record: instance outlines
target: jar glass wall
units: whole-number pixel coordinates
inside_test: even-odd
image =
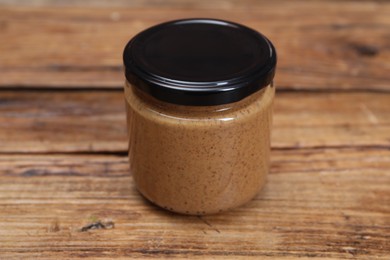
[[[275,88],[270,85],[244,99],[237,102],[215,106],[183,106],[160,101],[141,92],[127,82],[125,88],[128,125],[130,170],[133,175],[137,188],[147,199],[160,206],[169,210],[186,214],[207,214],[214,213],[238,206],[252,199],[264,185],[269,168],[270,134],[272,115],[272,106]]]

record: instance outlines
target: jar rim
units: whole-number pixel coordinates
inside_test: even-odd
[[[236,23],[213,19],[198,18],[192,19],[175,20],[151,27],[141,32],[131,39],[124,49],[123,57],[126,78],[134,86],[160,100],[174,104],[198,106],[227,104],[238,101],[246,97],[271,83],[273,79],[277,60],[275,48],[267,38],[258,32],[248,27]]]

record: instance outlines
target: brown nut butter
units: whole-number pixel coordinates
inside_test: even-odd
[[[124,59],[126,78],[125,91],[129,140],[129,155],[130,167],[137,189],[150,201],[168,210],[184,214],[201,215],[215,213],[242,205],[252,199],[264,185],[269,168],[270,144],[270,135],[272,119],[272,107],[275,91],[272,84],[276,63],[275,49],[269,40],[259,33],[245,26],[225,21],[209,19],[190,19],[169,22],[152,27],[135,36],[127,45],[124,52]]]

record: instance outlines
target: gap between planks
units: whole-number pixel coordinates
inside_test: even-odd
[[[104,86],[100,87],[72,86],[38,86],[30,85],[32,86],[14,85],[6,85],[4,86],[0,86],[0,93],[3,92],[15,91],[16,92],[50,92],[48,91],[55,92],[110,92],[123,92],[124,86]],[[276,93],[316,93],[320,94],[337,93],[377,93],[390,94],[390,88],[386,89],[366,88],[333,89],[322,89],[313,87],[305,88],[296,87],[288,86],[284,86],[276,85]]]

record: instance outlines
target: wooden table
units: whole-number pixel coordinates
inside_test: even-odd
[[[255,258],[291,259],[300,257],[333,258],[390,259],[390,1],[257,1],[209,0],[127,1],[22,1],[0,0],[0,259],[79,259],[87,257],[101,259],[137,257]],[[163,21],[184,17],[209,17],[227,19],[246,24],[263,32],[275,43],[279,56],[276,82],[278,89],[275,105],[271,171],[266,188],[250,203],[240,208],[218,215],[199,217],[182,216],[167,212],[149,204],[136,192],[128,169],[123,89],[122,50],[128,39],[144,28]]]

